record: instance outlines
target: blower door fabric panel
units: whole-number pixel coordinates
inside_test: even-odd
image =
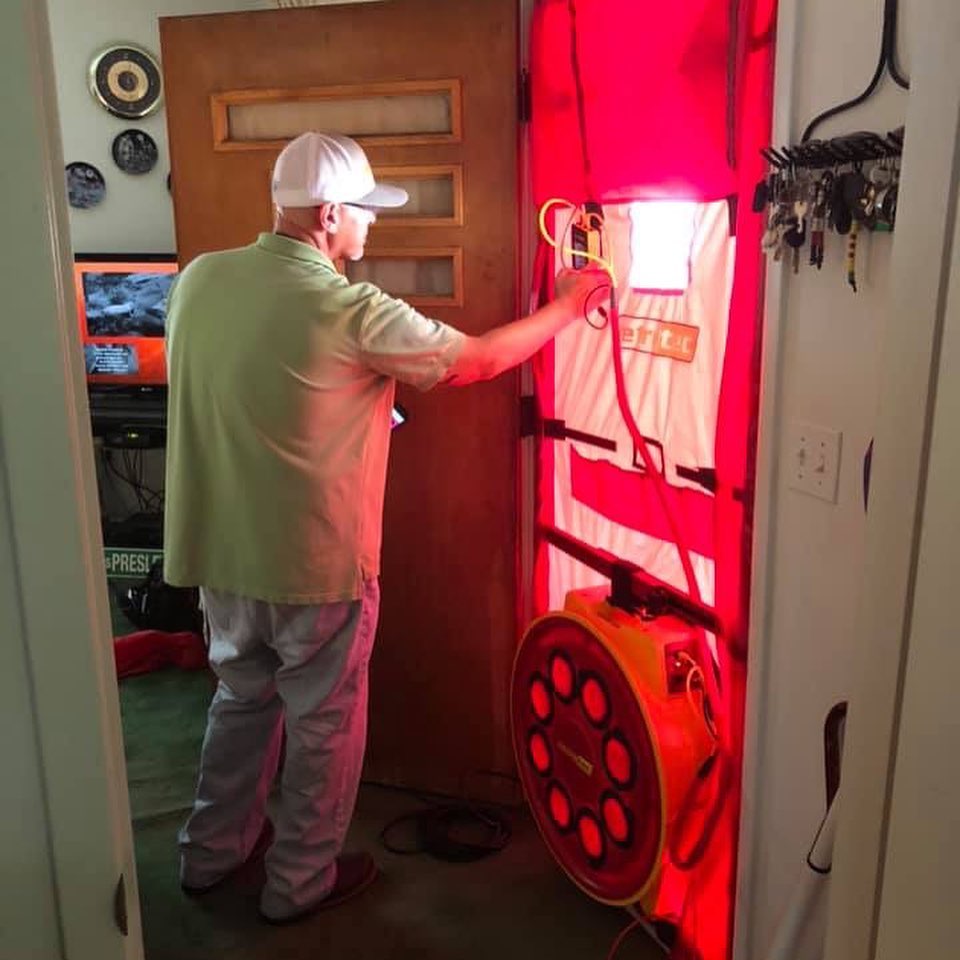
[[[533,183],[536,203],[557,195],[578,202],[591,199],[601,201],[679,196],[697,199],[716,199],[732,192],[735,182],[728,160],[728,62],[730,54],[729,4],[712,0],[692,0],[670,5],[658,0],[576,0],[572,19],[569,0],[540,0],[534,15],[531,46]],[[574,31],[584,105],[584,123],[591,174],[587,177],[581,157],[581,130],[571,52]],[[557,163],[559,155],[568,157],[568,163]]]

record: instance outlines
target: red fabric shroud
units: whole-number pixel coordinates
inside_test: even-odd
[[[758,151],[770,142],[773,102],[773,60],[775,44],[777,0],[738,0],[737,64],[734,111],[737,121],[737,252],[717,431],[716,462],[719,482],[716,506],[716,605],[727,634],[718,646],[726,719],[723,748],[733,764],[731,786],[714,838],[692,879],[675,956],[679,960],[723,960],[732,950],[745,707],[747,638],[750,589],[750,567],[762,334],[764,263],[760,252],[764,226],[762,217],[751,211],[752,192],[767,168]]]
[[[704,855],[687,871],[666,862],[662,902],[682,903],[674,960],[728,960],[732,949],[742,765],[756,424],[758,417],[763,275],[761,250],[762,218],[751,211],[753,189],[766,171],[759,150],[770,142],[776,0],[685,0],[671,5],[655,0],[538,0],[531,32],[533,194],[538,205],[553,197],[609,204],[674,197],[707,202],[735,196],[736,251],[715,436],[716,491],[712,494],[673,489],[670,495],[693,547],[714,560],[714,604],[724,628],[717,642],[724,719],[716,785],[725,798]],[[621,526],[666,540],[662,513],[655,510],[645,481],[605,463],[588,461],[574,452],[569,460],[576,499]],[[554,479],[556,441],[540,439],[537,462],[537,521],[551,527],[562,512]],[[557,406],[553,347],[543,350],[533,365],[539,415],[550,418]],[[551,549],[539,541],[534,568],[534,598],[538,615],[547,609]],[[554,258],[540,256],[535,281],[546,292],[552,279]],[[578,94],[571,48],[573,31],[582,89]],[[710,795],[698,799],[713,820]],[[635,386],[637,404],[643,403],[641,388]]]
[[[570,0],[541,0],[536,11],[532,32],[531,62],[533,187],[537,204],[557,195],[576,202],[634,200],[670,192],[692,199],[717,199],[730,193],[735,182],[728,161],[728,65],[731,50],[730,3],[719,0],[681,0],[675,3],[647,0],[575,0],[572,24]],[[583,119],[590,171],[583,169],[581,126],[572,57],[572,25],[576,30],[576,52],[583,94]]]
[[[202,636],[192,632],[169,633],[155,630],[145,630],[114,638],[115,665],[118,679],[141,674],[167,667],[175,667],[185,670],[205,670],[208,665],[207,651]]]

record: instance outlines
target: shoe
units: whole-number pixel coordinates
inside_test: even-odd
[[[244,868],[262,857],[273,841],[274,829],[271,821],[266,819],[255,843],[246,859],[212,881],[204,884],[192,884],[181,880],[180,885],[183,892],[191,896],[200,896],[217,888],[236,875]]]
[[[336,863],[337,871],[335,883],[330,892],[317,903],[288,915],[272,916],[260,909],[260,917],[268,923],[275,925],[284,925],[299,921],[317,912],[337,906],[357,896],[369,887],[379,875],[379,870],[371,855],[365,852],[337,856]]]

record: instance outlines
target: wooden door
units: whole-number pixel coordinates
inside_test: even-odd
[[[378,176],[405,184],[414,196],[413,209],[382,217],[371,232],[365,259],[350,275],[370,279],[431,315],[474,335],[514,318],[516,309],[517,131],[516,0],[394,0],[378,3],[160,19],[178,249],[182,264],[204,251],[247,244],[271,225],[270,170],[282,144],[304,129],[338,130],[361,141]],[[508,685],[516,634],[516,596],[518,381],[513,372],[491,383],[427,393],[399,390],[411,419],[393,438],[385,514],[381,624],[373,661],[367,778],[457,792],[477,770],[512,770],[508,725]],[[483,779],[473,779],[467,788],[482,793]]]

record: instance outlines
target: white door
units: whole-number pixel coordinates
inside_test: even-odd
[[[0,285],[4,304],[0,322],[0,759],[0,959],[5,960],[135,960],[143,955],[111,636],[83,368],[70,285],[65,189],[45,2],[14,0],[0,14],[0,69],[4,92],[4,143],[0,195],[8,237],[0,261]]]

